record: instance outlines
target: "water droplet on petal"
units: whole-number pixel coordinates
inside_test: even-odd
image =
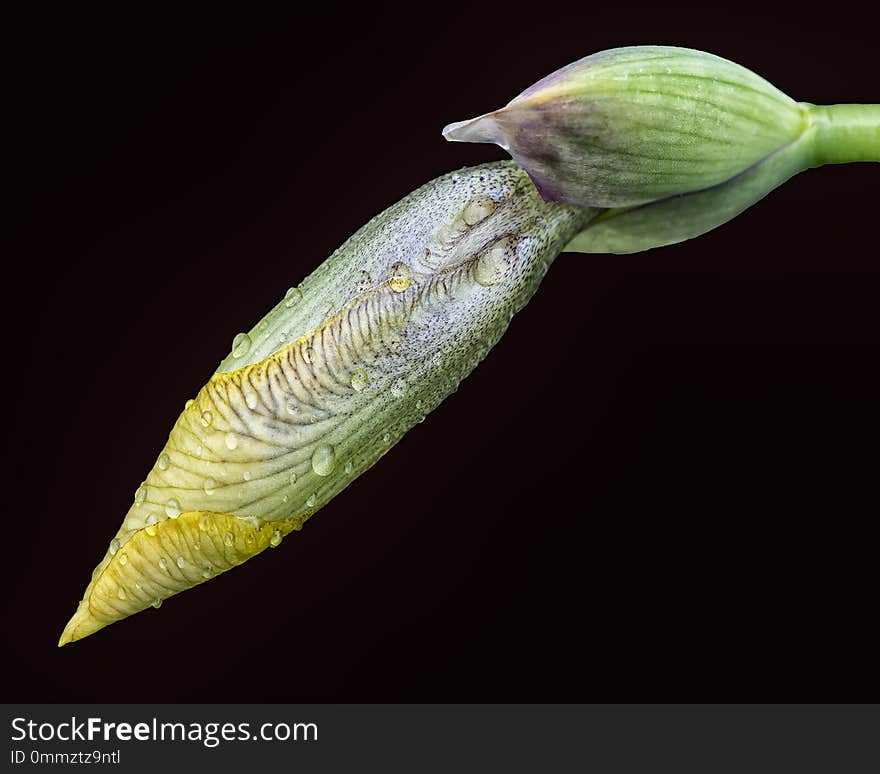
[[[120,546],[120,542],[117,538],[110,541],[109,551],[111,555],[115,555],[118,550],[119,550]]]
[[[209,564],[209,566],[206,566],[202,573],[202,577],[206,579],[210,578],[212,574],[212,568]]]
[[[246,333],[239,333],[234,338],[232,345],[232,356],[235,358],[240,358],[245,356],[251,348],[251,337]]]
[[[311,460],[312,468],[315,473],[320,476],[326,476],[330,475],[334,468],[336,463],[335,452],[334,448],[328,444],[321,444],[314,449]]]
[[[474,270],[474,278],[481,285],[485,287],[493,285],[502,280],[515,257],[515,242],[509,237],[504,237],[496,242],[480,256]]]
[[[211,478],[209,478],[204,481],[203,488],[206,495],[213,495],[218,487],[218,482]]]
[[[170,463],[170,459],[168,454],[164,453],[159,456],[157,463],[157,467],[161,470],[167,470]]]
[[[238,435],[232,432],[228,432],[225,436],[225,444],[228,450],[235,450],[238,446]]]
[[[353,463],[350,461],[348,461],[345,466],[344,471],[347,474],[351,474],[353,470]]]
[[[392,291],[399,293],[404,291],[409,288],[412,282],[412,278],[411,271],[408,265],[402,262],[396,262],[390,268],[388,278],[388,284]]]
[[[119,587],[117,593],[118,598],[121,600],[125,600],[127,595],[125,590],[123,587]]]
[[[369,379],[368,375],[364,369],[356,369],[352,374],[350,380],[351,387],[357,392],[362,392],[369,383]]]
[[[297,480],[297,473],[292,471],[289,476],[289,481],[290,485],[294,485],[295,484]]]
[[[164,558],[160,558],[158,562],[159,567],[162,571],[163,570],[167,571],[167,562]]]
[[[157,609],[161,607],[162,603],[162,599],[158,598],[157,598],[151,603],[152,607]]]
[[[390,442],[391,438],[390,434],[389,433],[385,433],[383,437],[383,440],[386,444]]]
[[[306,502],[307,507],[311,508],[315,506],[317,501],[316,494],[311,494],[313,495],[310,495]]]
[[[119,562],[121,566],[125,566],[127,563],[128,559],[126,554],[120,554],[119,558]]]
[[[209,411],[205,411],[201,413],[200,421],[202,426],[206,428],[210,426],[213,420],[213,414]]]
[[[135,493],[134,500],[135,504],[140,505],[145,501],[147,492],[146,486],[143,484],[139,486]]]
[[[172,498],[167,501],[165,508],[166,515],[170,518],[176,518],[180,515],[181,511],[179,502],[174,498]]]
[[[269,544],[272,547],[277,547],[281,543],[282,539],[281,530],[275,529],[270,539]]]
[[[251,480],[252,474],[248,471],[244,471],[242,475],[243,480],[246,482]]]
[[[227,547],[232,547],[235,542],[235,535],[231,532],[227,532],[225,536],[224,543]]]
[[[292,307],[303,298],[302,291],[297,287],[290,287],[286,293],[284,299],[284,305],[287,309]]]
[[[210,515],[205,514],[200,517],[200,529],[206,532],[210,531],[213,525],[213,521]]]
[[[489,197],[483,196],[479,196],[469,201],[462,214],[463,219],[470,227],[481,221],[493,213],[496,208],[494,200]]]
[[[178,556],[176,560],[176,565],[177,563],[178,568],[183,569],[186,564],[186,562],[183,556]]]

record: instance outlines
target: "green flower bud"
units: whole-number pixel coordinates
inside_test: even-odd
[[[526,170],[545,199],[601,207],[627,207],[708,188],[734,177],[799,137],[809,123],[804,108],[763,79],[737,64],[704,52],[675,47],[641,46],[614,49],[591,55],[553,73],[516,97],[505,107],[471,120],[447,126],[443,134],[450,140],[498,143]]]

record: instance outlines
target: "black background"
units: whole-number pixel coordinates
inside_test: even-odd
[[[730,224],[692,242],[631,256],[563,255],[493,353],[447,402],[289,541],[237,570],[59,651],[56,640],[185,401],[208,379],[238,330],[245,330],[369,218],[426,181],[456,167],[506,157],[494,147],[444,143],[441,126],[497,107],[553,69],[597,50],[626,44],[659,43],[698,47],[746,64],[795,98],[815,102],[880,102],[876,64],[878,13],[841,6],[635,3],[511,6],[472,2],[401,8],[332,6],[283,19],[103,13],[9,20],[6,77],[7,158],[26,173],[10,184],[21,241],[7,253],[4,282],[6,459],[4,463],[5,697],[6,701],[858,701],[875,696],[878,486],[880,281],[877,165],[826,167],[797,177]]]

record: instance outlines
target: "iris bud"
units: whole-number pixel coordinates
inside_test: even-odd
[[[497,143],[526,169],[544,199],[600,207],[632,206],[712,186],[729,179],[800,136],[808,122],[801,106],[762,78],[736,64],[704,52],[675,47],[641,46],[614,49],[589,56],[552,73],[516,97],[505,107],[472,120],[447,126],[443,134],[450,140]]]

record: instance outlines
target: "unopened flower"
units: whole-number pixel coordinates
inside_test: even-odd
[[[824,163],[880,159],[880,107],[873,105],[842,105],[823,107],[794,101],[765,80],[742,66],[708,53],[677,47],[641,46],[608,50],[586,57],[545,77],[500,109],[444,128],[448,140],[497,143],[524,167],[545,200],[608,208],[567,248],[587,252],[633,252],[694,237],[730,219],[801,170]]]

